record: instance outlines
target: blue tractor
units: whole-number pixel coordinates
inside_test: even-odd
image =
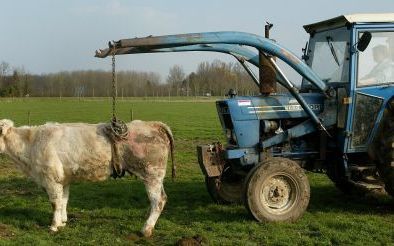
[[[272,25],[267,25],[265,37],[239,32],[223,32],[197,33],[125,39],[110,43],[107,49],[97,51],[95,56],[104,58],[110,55],[145,53],[201,51],[221,52],[234,56],[252,77],[260,93],[256,96],[241,96],[231,89],[227,98],[216,102],[218,116],[227,139],[227,144],[216,143],[197,147],[199,164],[205,177],[207,189],[214,201],[218,203],[234,203],[243,202],[252,216],[259,221],[295,221],[302,215],[308,206],[310,195],[310,186],[304,170],[325,172],[341,191],[348,193],[362,193],[373,190],[385,190],[394,197],[394,13],[384,14],[362,14],[346,15],[304,26],[310,36],[301,59],[269,37],[269,30]],[[303,77],[301,86],[297,86],[289,80],[277,64],[277,59],[285,62]],[[276,93],[277,84],[286,89],[288,93]],[[250,63],[258,68],[258,77],[250,67]]]

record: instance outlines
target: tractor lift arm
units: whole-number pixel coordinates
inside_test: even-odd
[[[300,74],[307,79],[326,95],[329,95],[329,87],[320,79],[316,73],[312,70],[296,56],[291,52],[270,39],[264,38],[257,35],[241,32],[207,32],[205,33],[195,33],[174,35],[156,36],[151,36],[143,38],[122,39],[113,43],[116,49],[121,48],[137,48],[150,50],[155,49],[176,47],[199,44],[215,44],[219,43],[226,44],[234,44],[251,46],[268,54],[279,58],[288,64]],[[95,55],[102,58],[108,56],[110,52],[99,52]]]
[[[128,54],[151,53],[158,53],[181,52],[204,51],[225,53],[231,55],[237,59],[245,69],[255,82],[258,87],[259,85],[259,81],[249,68],[244,62],[249,62],[259,68],[259,57],[256,53],[251,50],[246,48],[239,45],[225,44],[200,44],[198,45],[192,45],[176,47],[155,49],[133,48],[120,48],[115,51],[116,55]],[[106,56],[111,53],[112,49],[108,48],[107,49],[98,51],[96,52],[96,56],[101,57]],[[286,87],[286,83],[281,76],[277,72],[276,76],[276,80],[282,85]]]

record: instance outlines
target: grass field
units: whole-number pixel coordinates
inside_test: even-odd
[[[68,209],[70,220],[67,226],[56,234],[49,234],[48,227],[51,222],[51,207],[45,192],[15,169],[10,161],[2,155],[0,159],[0,245],[128,245],[132,244],[155,245],[172,245],[183,236],[201,235],[205,243],[211,245],[327,245],[394,245],[394,201],[388,197],[349,197],[341,194],[323,174],[308,173],[311,185],[311,199],[307,212],[297,223],[257,223],[250,218],[243,206],[238,205],[226,206],[213,204],[205,188],[202,175],[198,166],[195,151],[196,144],[223,141],[223,137],[213,102],[195,101],[161,102],[153,102],[141,100],[127,100],[118,102],[120,119],[129,120],[131,108],[135,119],[163,121],[171,127],[175,136],[178,173],[176,182],[166,179],[165,187],[169,200],[159,220],[153,237],[149,239],[135,237],[145,221],[149,205],[142,182],[130,177],[98,183],[76,183],[71,186],[70,200]],[[27,124],[29,110],[31,124],[40,124],[48,121],[67,122],[101,122],[110,120],[110,100],[44,99],[32,99],[18,100],[2,99],[0,103],[0,118],[11,118],[18,126]]]

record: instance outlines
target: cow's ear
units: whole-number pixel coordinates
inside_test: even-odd
[[[0,136],[3,136],[7,134],[10,128],[11,128],[15,125],[14,124],[11,120],[5,119],[4,120],[0,120]]]

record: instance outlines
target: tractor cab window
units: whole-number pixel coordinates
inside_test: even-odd
[[[340,82],[344,83],[349,81],[349,41],[350,33],[346,27],[316,33],[311,36],[309,43],[307,63],[318,76],[324,81],[329,83],[336,82]],[[302,88],[312,88],[312,85],[305,79],[303,79]]]
[[[386,84],[394,82],[394,32],[371,32],[372,38],[367,48],[362,52],[358,52],[358,59],[357,82],[358,87]],[[359,38],[363,33],[364,32],[359,32]]]

